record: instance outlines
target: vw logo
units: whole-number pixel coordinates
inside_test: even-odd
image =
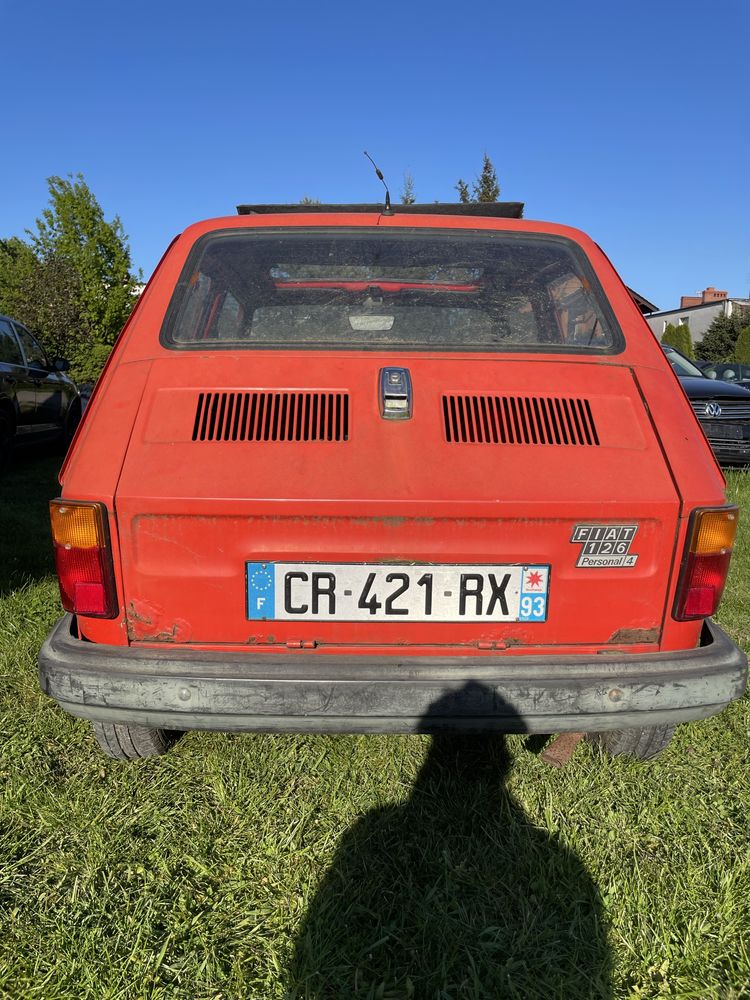
[[[721,406],[716,402],[710,402],[705,405],[705,412],[708,416],[713,417],[717,417],[721,416],[722,412]]]

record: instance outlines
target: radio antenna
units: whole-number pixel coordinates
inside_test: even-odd
[[[384,214],[391,214],[391,206],[390,193],[387,185],[384,179],[384,175],[368,152],[365,149],[364,154],[374,167],[377,177],[383,184],[386,192],[385,199],[385,210]]]

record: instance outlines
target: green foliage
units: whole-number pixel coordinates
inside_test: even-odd
[[[481,173],[477,179],[473,186],[474,201],[482,203],[492,203],[497,202],[500,194],[500,186],[496,174],[495,169],[486,151],[483,155],[483,165]]]
[[[735,307],[731,316],[727,316],[722,313],[713,320],[702,340],[696,347],[696,354],[699,359],[715,362],[726,362],[734,359],[735,347],[741,330],[750,323],[750,310]]]
[[[460,202],[465,204],[470,202],[481,203],[493,203],[498,201],[500,194],[500,188],[495,169],[486,151],[483,155],[483,164],[481,172],[472,184],[471,191],[468,184],[460,178],[455,186],[458,193]]]
[[[661,338],[661,343],[670,345],[674,347],[691,360],[694,356],[693,344],[689,326],[685,324],[674,325],[668,323]]]
[[[313,198],[305,194],[300,200],[299,204],[304,205],[317,205],[321,204],[320,199]]]
[[[412,173],[408,170],[404,175],[403,185],[400,199],[402,204],[407,205],[411,205],[416,202],[416,198],[414,180]]]
[[[750,364],[750,324],[741,329],[736,342],[734,356],[734,360],[743,364]]]
[[[0,310],[22,321],[38,335],[49,354],[70,358],[74,377],[82,381],[95,380],[136,301],[137,279],[131,272],[130,252],[120,220],[106,221],[101,207],[80,174],[66,179],[49,177],[49,205],[36,221],[36,230],[28,232],[29,244],[17,238],[0,241]]]
[[[467,183],[460,178],[455,186],[458,193],[460,202],[465,204],[471,201],[470,191]]]

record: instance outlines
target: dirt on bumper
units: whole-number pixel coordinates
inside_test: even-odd
[[[66,615],[58,622],[39,653],[40,679],[43,690],[72,715],[90,719],[184,730],[350,732],[426,732],[453,728],[515,732],[590,731],[681,722],[715,715],[746,690],[747,658],[722,630],[710,620],[705,623],[699,648],[660,653],[547,657],[520,655],[448,657],[359,656],[354,658],[333,655],[221,653],[171,647],[163,650],[97,645],[77,638],[73,616]]]

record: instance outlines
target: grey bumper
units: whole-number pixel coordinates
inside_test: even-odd
[[[41,687],[69,713],[88,719],[184,730],[194,729],[331,732],[426,732],[449,728],[527,732],[589,731],[676,723],[709,717],[743,694],[747,679],[747,660],[743,652],[711,620],[705,623],[699,648],[677,652],[547,657],[528,655],[433,657],[361,655],[354,658],[306,653],[218,653],[180,648],[146,649],[91,644],[76,637],[73,618],[68,614],[59,621],[43,645],[39,658]]]

